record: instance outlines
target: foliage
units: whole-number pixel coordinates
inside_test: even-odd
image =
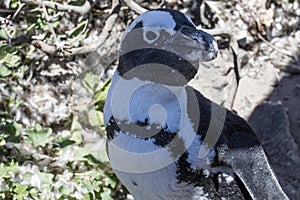
[[[56,199],[110,199],[111,189],[115,188],[117,184],[116,180],[108,166],[103,162],[97,159],[91,154],[87,148],[77,146],[77,143],[81,144],[81,140],[74,136],[75,130],[80,132],[80,126],[79,122],[73,122],[73,124],[78,124],[73,126],[73,135],[64,137],[60,136],[54,136],[51,128],[44,128],[37,124],[33,129],[28,129],[20,134],[20,125],[7,118],[3,115],[1,118],[0,135],[1,143],[0,152],[8,152],[9,148],[4,144],[11,143],[26,145],[33,153],[28,153],[26,156],[21,152],[25,156],[22,158],[18,155],[11,154],[10,157],[6,155],[5,159],[0,163],[0,199],[48,199],[52,197]],[[62,173],[53,172],[51,166],[42,168],[39,164],[42,160],[36,155],[44,152],[48,152],[43,157],[51,163],[55,161],[59,156],[63,156],[70,148],[74,148],[74,159],[70,159]],[[80,171],[76,169],[79,165],[86,170]]]
[[[7,111],[0,115],[0,150],[2,159],[0,166],[0,199],[53,199],[111,199],[111,190],[115,188],[118,183],[111,170],[106,164],[107,160],[99,160],[89,152],[88,148],[82,146],[82,135],[84,131],[76,116],[73,117],[70,129],[71,134],[66,136],[56,135],[50,127],[43,127],[37,123],[32,129],[25,128],[11,119]],[[50,165],[42,168],[38,163],[42,161],[38,154],[42,154],[42,157],[50,163],[54,162],[64,155],[70,148],[74,150],[74,158],[69,160],[67,166],[63,166],[63,173],[54,172]],[[103,116],[100,110],[93,109],[89,111],[88,119],[91,126],[103,126]],[[11,153],[14,149],[20,151],[18,145],[27,145],[29,153],[21,152],[17,154]],[[91,79],[89,74],[85,77],[95,82],[88,82],[86,86],[87,90],[94,87],[98,79]],[[105,95],[100,98],[95,98],[93,104],[97,103],[104,104]],[[17,106],[17,102],[10,98],[7,102],[8,107]],[[108,85],[107,83],[98,91],[107,91]],[[77,170],[78,165],[85,170]],[[10,51],[15,55],[16,51]],[[2,61],[8,57],[2,57]],[[97,92],[95,96],[99,96],[99,92]]]
[[[32,5],[25,8],[32,8],[32,12],[22,15],[17,25],[8,20],[13,16],[7,16],[1,25],[0,32],[0,199],[12,199],[16,200],[33,199],[81,199],[85,200],[99,199],[108,200],[112,199],[113,192],[119,183],[109,166],[105,151],[95,154],[83,140],[83,136],[87,133],[86,127],[91,127],[103,134],[104,128],[102,111],[109,84],[105,84],[98,91],[99,83],[99,78],[91,72],[86,73],[81,85],[91,94],[91,101],[84,104],[87,114],[87,124],[81,120],[76,109],[70,112],[73,114],[63,121],[64,131],[51,127],[57,125],[40,123],[33,121],[29,124],[22,123],[19,116],[25,100],[24,92],[30,90],[28,81],[33,74],[37,72],[35,67],[42,64],[48,56],[40,52],[38,45],[31,45],[24,43],[13,45],[14,39],[22,35],[27,35],[57,44],[62,43],[72,47],[77,47],[86,37],[89,32],[87,26],[90,21],[86,18],[70,14],[69,19],[76,21],[71,26],[66,27],[59,21],[69,13],[63,13],[50,9],[46,9],[48,17],[44,11]],[[10,0],[7,9],[16,9],[21,5],[20,1]],[[86,1],[69,1],[70,5],[81,5]],[[0,1],[1,8],[5,6]]]

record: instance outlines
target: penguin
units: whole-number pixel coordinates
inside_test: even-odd
[[[209,34],[197,29],[190,17],[176,10],[160,9],[145,12],[136,18],[127,28],[124,33],[121,41],[118,66],[113,76],[104,108],[104,119],[107,135],[107,151],[111,166],[117,176],[131,194],[135,200],[165,200],[184,199],[188,200],[221,199],[274,199],[287,200],[288,198],[282,189],[271,167],[267,157],[254,131],[246,121],[232,112],[209,100],[198,91],[187,84],[196,74],[202,62],[210,61],[216,58],[218,53],[217,41]]]

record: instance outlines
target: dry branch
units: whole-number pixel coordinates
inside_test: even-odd
[[[283,50],[279,49],[274,45],[270,42],[268,41],[258,32],[257,35],[257,37],[267,45],[272,48],[279,53],[292,59],[295,61],[296,61],[295,57],[294,57],[287,52]]]
[[[13,13],[17,10],[4,9],[1,8],[0,11],[0,13]]]
[[[119,0],[113,0],[112,5],[112,10],[110,16],[108,17],[101,33],[99,36],[98,40],[94,42],[90,45],[74,48],[65,49],[67,51],[58,51],[60,50],[64,50],[64,49],[60,49],[55,45],[51,45],[39,40],[33,40],[31,43],[35,46],[39,48],[43,51],[47,53],[52,54],[59,56],[69,56],[89,53],[95,51],[104,44],[104,43],[109,36],[110,33],[118,17],[119,12],[120,8],[120,4]]]
[[[148,11],[148,10],[142,7],[132,0],[123,0],[126,5],[135,12],[139,14],[141,14],[147,11]]]
[[[72,11],[81,14],[85,14],[89,12],[92,6],[93,1],[91,0],[86,0],[84,4],[81,6],[76,6],[64,4],[62,4],[55,2],[39,0],[22,0],[20,1],[27,4],[42,5],[43,5],[49,8],[51,8],[55,10],[66,11]]]

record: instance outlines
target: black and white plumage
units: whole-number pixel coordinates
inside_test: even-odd
[[[115,72],[105,105],[104,114],[108,140],[108,154],[112,167],[119,178],[136,200],[177,199],[256,199],[288,199],[282,190],[269,164],[266,156],[253,130],[244,120],[231,112],[205,98],[200,92],[187,85],[197,72],[199,62],[213,60],[216,56],[218,51],[216,42],[212,36],[202,31],[197,30],[189,17],[177,11],[161,9],[147,12],[141,15],[131,23],[125,32],[122,41],[118,68]]]

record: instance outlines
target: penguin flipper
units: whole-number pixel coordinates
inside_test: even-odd
[[[250,148],[235,148],[229,150],[227,160],[235,173],[239,178],[242,182],[248,191],[253,200],[272,199],[289,200],[289,199],[282,189],[269,163],[266,155],[261,145],[257,145]]]

